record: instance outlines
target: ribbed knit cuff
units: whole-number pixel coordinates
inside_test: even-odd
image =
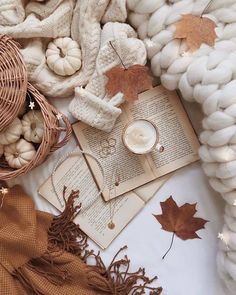
[[[74,117],[78,119],[91,126],[104,131],[109,132],[112,130],[117,119],[122,112],[120,108],[116,107],[110,103],[103,100],[91,93],[80,87],[76,87],[75,90],[75,96],[69,106],[69,110]]]

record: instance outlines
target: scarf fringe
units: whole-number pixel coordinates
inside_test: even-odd
[[[59,215],[54,218],[48,231],[49,250],[53,251],[60,250],[63,252],[65,251],[80,257],[82,256],[82,254],[88,246],[87,240],[87,236],[81,231],[79,225],[76,225],[73,221],[79,213],[81,208],[81,204],[75,206],[74,204],[79,195],[79,191],[72,191],[67,201],[65,197],[66,191],[66,187],[64,187],[63,194],[63,198],[66,205],[64,211]]]
[[[67,201],[65,200],[66,188],[64,186],[63,196],[66,206],[64,212],[59,215],[60,216],[55,217],[49,230],[49,241],[53,247],[58,247],[63,251],[67,251],[80,257],[88,266],[87,274],[89,287],[107,293],[117,295],[138,295],[145,294],[145,290],[149,290],[149,295],[158,295],[162,293],[162,288],[149,287],[149,285],[158,278],[149,279],[145,274],[145,269],[140,268],[138,271],[133,273],[129,272],[130,265],[130,261],[126,255],[123,259],[117,260],[117,258],[121,252],[127,248],[127,246],[120,249],[115,256],[108,267],[105,266],[99,252],[95,255],[94,251],[87,250],[88,245],[87,241],[87,237],[73,221],[75,217],[79,214],[82,205],[75,206],[74,204],[79,195],[79,191],[72,191]],[[88,261],[92,259],[96,263],[92,266]]]
[[[71,279],[70,274],[64,270],[55,263],[55,258],[61,255],[66,251],[80,258],[87,266],[86,272],[88,285],[95,290],[114,295],[143,295],[147,290],[149,295],[158,295],[162,293],[162,288],[149,287],[157,277],[150,279],[145,275],[145,269],[141,268],[135,272],[129,272],[130,261],[126,255],[123,259],[118,260],[119,254],[128,247],[126,246],[120,249],[114,257],[109,266],[106,267],[99,253],[95,255],[94,251],[87,250],[88,245],[87,241],[87,237],[73,221],[75,217],[79,214],[82,204],[75,206],[75,201],[79,195],[79,191],[72,191],[67,201],[65,197],[66,191],[66,187],[64,187],[63,196],[66,205],[64,210],[59,216],[55,216],[48,231],[48,252],[41,257],[32,259],[26,264],[15,271],[13,275],[20,281],[22,285],[29,294],[43,295],[42,291],[39,290],[27,276],[28,269],[46,278],[51,283],[60,286]],[[94,264],[88,263],[91,258]]]
[[[90,266],[87,272],[89,286],[106,293],[118,295],[138,295],[145,294],[145,290],[149,290],[149,295],[159,295],[162,291],[162,287],[155,288],[148,285],[152,283],[158,278],[156,277],[149,279],[145,274],[145,269],[141,268],[135,272],[129,272],[130,265],[130,261],[126,255],[125,255],[124,259],[117,260],[118,255],[124,250],[127,249],[127,245],[119,250],[108,267],[105,266],[101,258],[100,253],[96,254],[92,251],[86,251],[84,258],[86,262],[89,258],[93,257],[96,263],[94,266]],[[142,284],[137,284],[142,281]]]

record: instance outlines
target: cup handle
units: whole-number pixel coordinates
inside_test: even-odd
[[[156,150],[161,153],[164,152],[164,146],[159,143],[158,143],[156,147]]]

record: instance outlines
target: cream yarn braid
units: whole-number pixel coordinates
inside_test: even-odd
[[[180,19],[182,14],[188,14],[201,15],[210,0],[172,0],[168,1],[160,0],[127,0],[128,6],[130,10],[129,21],[137,30],[141,39],[145,41],[153,72],[156,76],[160,76],[163,85],[170,90],[179,89],[186,100],[194,100],[202,104],[205,115],[203,122],[203,131],[200,137],[202,145],[199,152],[203,163],[203,168],[213,188],[222,195],[226,202],[226,206],[224,219],[225,223],[222,231],[224,239],[220,243],[220,248],[218,258],[218,265],[220,274],[229,290],[234,295],[236,291],[236,123],[236,4],[235,0],[215,0],[207,10],[208,16],[216,22],[218,39],[214,49],[204,45],[193,54],[188,54],[185,42],[174,39],[175,23]]]

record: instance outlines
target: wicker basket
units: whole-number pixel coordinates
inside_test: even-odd
[[[44,118],[44,133],[42,141],[36,148],[37,151],[35,157],[25,165],[19,169],[13,169],[8,166],[7,163],[0,159],[0,180],[9,180],[18,176],[23,175],[42,163],[48,155],[61,147],[67,143],[70,137],[72,130],[70,122],[65,116],[61,114],[61,118],[58,117],[58,111],[48,102],[44,96],[29,83],[27,81],[25,66],[16,43],[6,36],[0,36],[0,83],[5,86],[0,88],[0,131],[4,131],[17,116],[21,108],[29,96],[36,104],[36,108],[40,109]],[[63,121],[63,127],[60,127],[60,121]],[[65,134],[61,140],[61,133]],[[5,74],[3,70],[5,67]]]
[[[15,42],[9,37],[5,35],[0,35],[0,132],[2,131],[14,120],[23,104],[24,103],[27,90],[27,74],[25,65],[21,56],[16,42]]]

